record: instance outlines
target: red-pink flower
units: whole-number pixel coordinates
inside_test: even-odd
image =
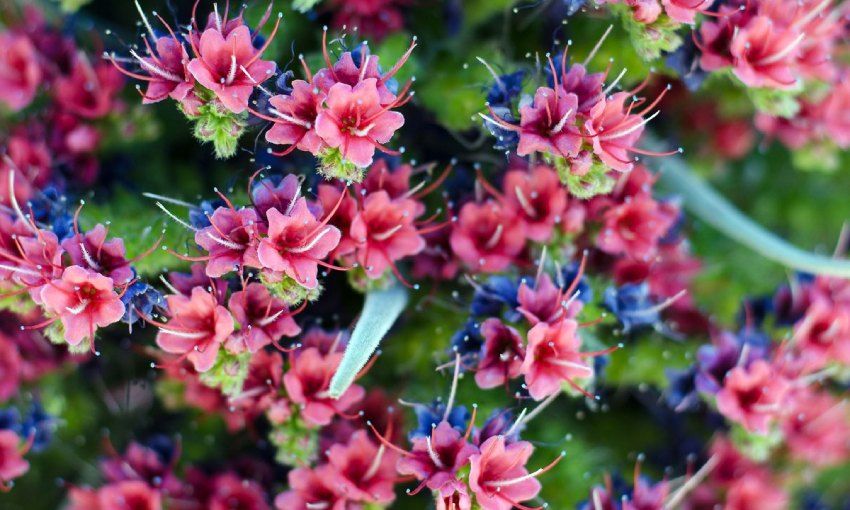
[[[521,371],[524,375],[529,394],[538,401],[560,391],[565,382],[578,389],[575,378],[587,378],[593,376],[593,369],[584,362],[584,357],[579,351],[581,340],[577,333],[578,325],[574,320],[565,319],[554,325],[539,323],[528,332],[528,344]]]
[[[618,255],[623,255],[642,260],[646,260],[656,253],[659,239],[663,237],[676,221],[678,212],[675,206],[658,202],[647,194],[639,194],[632,197],[627,197],[624,202],[608,210],[604,216],[605,223],[596,241],[597,246],[605,252]]]
[[[243,23],[224,34],[216,26],[205,29],[201,35],[195,50],[196,56],[189,63],[187,69],[201,85],[212,91],[225,107],[233,113],[241,113],[247,109],[249,98],[255,87],[272,76],[276,67],[275,62],[260,60],[262,51],[254,48],[250,29]]]
[[[539,165],[528,171],[511,171],[506,174],[503,182],[504,196],[507,207],[513,211],[515,215],[525,222],[524,228],[528,239],[539,242],[544,242],[550,240],[555,225],[561,222],[562,215],[567,205],[567,194],[555,171],[545,165]]]
[[[549,275],[544,273],[537,280],[532,288],[524,279],[520,284],[517,295],[517,301],[519,305],[517,309],[533,326],[541,322],[553,325],[564,317],[571,318],[575,317],[582,308],[582,302],[578,299],[573,299],[566,312],[564,308],[564,302],[572,297],[563,295],[565,291],[555,285]]]
[[[525,239],[521,221],[516,221],[515,215],[492,200],[481,204],[470,202],[463,206],[450,236],[450,244],[455,255],[472,268],[485,272],[497,272],[505,269],[513,263],[525,246]]]
[[[666,13],[671,19],[680,23],[694,24],[697,13],[707,10],[712,4],[712,0],[700,0],[696,2],[685,0],[660,0]]]
[[[829,466],[844,462],[850,455],[850,418],[845,402],[837,399],[828,393],[805,390],[794,394],[790,401],[790,405],[784,414],[781,424],[784,439],[792,457],[817,466]]]
[[[229,309],[236,321],[240,326],[239,333],[235,336],[241,344],[239,349],[228,346],[230,350],[238,350],[247,348],[252,354],[272,343],[277,344],[282,336],[296,336],[302,330],[295,322],[285,303],[281,300],[273,296],[265,286],[259,283],[249,283],[244,290],[232,293],[228,305]]]
[[[489,438],[480,446],[480,453],[473,454],[470,458],[469,486],[482,510],[510,510],[522,502],[537,497],[542,485],[527,470],[525,466],[533,451],[533,446],[524,440],[507,444],[505,437],[500,435]]]
[[[582,139],[575,129],[575,119],[578,108],[578,99],[575,94],[562,92],[559,88],[553,89],[546,87],[541,87],[536,90],[533,104],[520,107],[519,143],[517,149],[517,155],[524,156],[537,152],[542,152],[564,157],[574,156],[580,147]]]
[[[337,474],[332,466],[325,464],[312,469],[308,468],[298,468],[291,470],[288,474],[289,490],[278,495],[275,500],[275,506],[277,510],[310,510],[321,508],[328,510],[350,510],[349,504],[344,496],[342,489],[336,482]]]
[[[738,479],[732,481],[728,489],[726,496],[725,510],[784,510],[789,508],[789,496],[779,485],[776,480],[771,479],[768,474],[763,471],[744,472]]]
[[[645,125],[654,115],[646,119],[641,116],[652,107],[654,103],[639,113],[632,113],[631,105],[627,108],[625,104],[627,100],[632,100],[633,96],[627,92],[619,92],[606,99],[600,101],[589,111],[589,118],[583,127],[585,132],[590,138],[594,152],[601,161],[613,169],[622,172],[627,172],[633,168],[633,161],[629,154],[635,150],[635,146],[641,135]]]
[[[187,358],[198,372],[205,372],[214,365],[220,347],[234,331],[234,323],[233,318],[226,308],[220,305],[214,296],[200,287],[194,287],[190,297],[182,295],[171,295],[166,297],[171,320],[164,324],[158,324],[159,330],[156,340],[158,346],[168,353],[181,354]]]
[[[350,236],[357,245],[356,259],[370,278],[379,278],[390,267],[394,267],[394,262],[405,257],[415,255],[425,249],[425,241],[413,224],[420,204],[411,199],[401,199],[391,200],[389,194],[384,190],[371,193],[365,199],[362,208],[354,218],[350,227]]]
[[[87,339],[92,340],[98,327],[104,327],[119,321],[125,311],[125,307],[120,298],[114,291],[113,279],[78,266],[69,266],[63,273],[61,278],[53,281],[42,287],[41,294],[41,301],[48,312],[55,314],[60,318],[64,327],[64,338],[71,345],[75,346]]]
[[[284,153],[297,149],[317,155],[325,148],[325,143],[315,130],[317,116],[320,110],[324,95],[317,93],[315,86],[303,80],[294,80],[291,85],[293,91],[287,95],[274,95],[269,100],[270,106],[269,111],[272,116],[268,119],[273,121],[273,126],[265,133],[266,140],[274,144],[291,146]]]
[[[745,84],[752,87],[788,88],[794,86],[797,80],[794,71],[794,65],[800,42],[805,38],[805,33],[781,26],[767,16],[756,16],[746,26],[738,28],[729,45],[730,52],[733,62],[733,73]]]
[[[234,509],[245,510],[268,510],[269,506],[266,502],[263,489],[256,481],[242,478],[233,473],[228,472],[214,477],[209,484],[212,490],[205,507],[209,510],[230,510]]]
[[[335,470],[337,474],[334,478],[335,482],[347,498],[355,501],[385,505],[393,501],[395,497],[394,488],[396,477],[396,466],[398,455],[394,450],[378,445],[371,441],[365,430],[360,430],[352,434],[347,444],[334,444],[328,450],[328,462]]]
[[[18,391],[22,375],[21,356],[18,349],[13,340],[4,335],[0,337],[0,402],[5,402],[15,395]]]
[[[470,456],[478,452],[477,448],[468,442],[466,438],[446,421],[442,421],[432,429],[429,436],[420,436],[413,439],[413,446],[410,453],[402,456],[399,460],[397,466],[398,472],[403,475],[412,475],[426,487],[434,491],[439,491],[443,496],[448,497],[455,491],[455,484],[458,471],[468,463]]]
[[[328,146],[339,149],[343,158],[359,167],[364,168],[372,164],[375,148],[385,150],[384,145],[404,123],[403,114],[392,111],[381,103],[377,86],[378,82],[374,77],[358,82],[354,87],[344,83],[337,83],[330,87],[326,101],[326,108],[321,111],[316,119],[315,131]]]
[[[125,481],[106,485],[96,492],[98,505],[95,510],[162,510],[162,497],[160,492],[152,488],[146,483],[139,481]]]
[[[74,61],[70,75],[64,75],[57,78],[52,86],[56,99],[60,106],[81,117],[88,119],[97,119],[105,116],[112,112],[117,94],[123,85],[124,80],[120,72],[109,63],[102,61],[92,64],[84,54],[80,53]]]
[[[30,40],[26,36],[6,31],[0,35],[0,101],[14,111],[20,110],[31,103],[43,78],[37,52]]]
[[[94,228],[84,234],[79,233],[62,241],[61,246],[70,255],[72,265],[84,267],[108,277],[112,279],[114,285],[121,286],[131,281],[135,275],[127,259],[123,240],[119,238],[114,238],[107,241],[107,229],[101,224],[97,224]]]
[[[210,253],[206,266],[206,274],[211,277],[220,277],[240,267],[261,267],[257,255],[258,235],[259,231],[258,224],[259,219],[256,212],[253,208],[245,208],[238,210],[228,207],[219,207],[209,216],[210,226],[195,232],[195,242]]]
[[[525,349],[521,338],[515,328],[503,324],[498,318],[490,318],[481,323],[480,332],[484,340],[483,350],[475,375],[475,380],[478,386],[484,389],[494,388],[507,383],[511,379],[517,377],[520,373],[525,353]]]
[[[16,433],[10,430],[0,430],[0,482],[4,485],[26,473],[29,469],[29,463],[22,457],[27,448],[22,448],[21,439]]]
[[[351,27],[357,27],[360,33],[367,35],[376,40],[380,40],[389,34],[399,31],[403,28],[404,20],[399,4],[405,3],[406,0],[333,0],[329,3],[333,6],[333,25],[338,28]]]
[[[813,369],[821,368],[829,362],[836,361],[845,364],[850,364],[850,314],[845,308],[832,305],[823,299],[817,299],[808,308],[803,318],[795,325],[793,338],[795,346],[799,350],[801,359]]]
[[[740,366],[733,369],[726,375],[723,387],[717,394],[717,408],[727,419],[740,423],[748,430],[763,434],[767,433],[770,424],[780,413],[791,384],[769,364],[763,360],[757,360],[747,367]]]
[[[296,355],[290,357],[291,368],[284,376],[283,380],[287,393],[292,401],[301,406],[301,415],[309,423],[319,426],[327,425],[336,414],[344,412],[363,398],[365,391],[361,386],[353,385],[341,396],[336,399],[331,397],[328,390],[331,378],[337,369],[342,358],[342,352],[331,352],[323,355],[318,348],[310,347],[298,351]]]
[[[136,63],[145,74],[138,74],[127,70],[119,66],[114,59],[110,59],[118,70],[131,77],[148,82],[147,88],[143,96],[143,103],[148,104],[161,101],[169,97],[191,108],[191,104],[200,100],[195,97],[193,89],[196,82],[187,69],[189,61],[189,56],[183,43],[172,33],[168,36],[157,37],[151,34],[155,40],[153,49],[146,37],[145,42],[147,50],[146,55],[141,55],[134,50],[130,50],[131,55]],[[165,26],[171,33],[171,27]]]
[[[258,250],[258,258],[261,266],[275,272],[284,274],[305,288],[312,289],[318,286],[317,276],[319,263],[338,245],[341,236],[340,231],[335,227],[327,225],[328,217],[320,223],[309,210],[305,198],[299,198],[286,216],[275,208],[270,209],[267,214],[268,224],[268,236],[261,240]]]

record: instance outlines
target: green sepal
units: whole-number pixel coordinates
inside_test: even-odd
[[[756,109],[769,115],[787,118],[793,118],[799,111],[800,105],[797,99],[803,88],[798,88],[787,90],[783,90],[767,88],[752,88],[748,87],[746,90]]]
[[[278,463],[289,466],[302,466],[310,464],[317,458],[318,450],[318,429],[305,423],[297,409],[293,409],[290,417],[284,422],[273,426],[269,434],[269,440],[276,448],[276,454],[275,458]]]
[[[310,289],[305,288],[295,280],[285,275],[280,282],[271,282],[262,272],[260,278],[261,283],[268,289],[272,295],[281,299],[290,307],[298,306],[306,300],[309,302],[315,302],[321,295],[323,288],[320,282],[316,288]]]
[[[606,165],[595,158],[589,170],[583,175],[578,175],[571,173],[571,168],[569,163],[564,157],[555,157],[553,160],[557,173],[561,181],[568,189],[571,194],[580,199],[587,199],[599,195],[610,193],[613,189],[617,179],[611,176],[611,169]]]
[[[209,142],[213,144],[215,154],[218,159],[226,159],[235,155],[238,148],[238,142],[246,127],[248,116],[247,112],[236,114],[226,109],[217,101],[213,100],[199,107],[199,114],[194,117],[194,136],[203,142]]]
[[[217,356],[216,361],[212,368],[206,372],[200,373],[199,378],[202,383],[209,387],[219,389],[225,396],[234,397],[241,394],[244,382],[247,377],[251,357],[251,353],[247,351],[238,354],[234,354],[224,350],[220,350]]]
[[[337,148],[329,148],[319,154],[317,171],[323,176],[328,179],[339,179],[348,182],[353,182],[357,183],[361,182],[365,174],[364,169],[345,159],[341,151]]]

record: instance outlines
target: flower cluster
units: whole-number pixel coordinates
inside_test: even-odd
[[[167,437],[155,436],[145,443],[131,442],[121,455],[110,446],[109,455],[101,461],[99,467],[104,482],[97,488],[83,486],[70,488],[67,509],[72,510],[113,510],[131,508],[135,509],[156,510],[175,507],[189,510],[237,508],[255,510],[269,510],[264,487],[247,473],[241,474],[233,470],[207,472],[197,467],[188,466],[183,477],[177,471],[180,453],[179,444]]]
[[[364,43],[353,51],[345,51],[333,64],[327,46],[327,30],[323,31],[323,52],[325,67],[313,74],[302,57],[305,79],[292,81],[288,86],[289,92],[268,97],[267,113],[254,112],[258,116],[273,123],[264,136],[269,143],[288,147],[276,155],[285,155],[296,149],[311,153],[319,159],[319,172],[326,177],[358,182],[363,179],[364,170],[372,164],[376,150],[391,154],[399,154],[384,146],[404,123],[404,115],[394,110],[411,100],[410,81],[399,91],[394,77],[404,64],[415,47],[415,38],[409,48],[389,71],[384,72],[379,65],[378,56],[370,54],[368,45]]]
[[[0,139],[6,156],[0,164],[0,202],[9,206],[9,174],[16,173],[14,191],[22,202],[36,197],[37,192],[50,184],[63,187],[69,184],[83,186],[92,184],[97,177],[99,164],[97,155],[107,128],[104,123],[116,121],[111,116],[125,108],[117,96],[123,86],[122,76],[107,63],[94,60],[69,37],[46,22],[40,11],[35,6],[26,6],[20,16],[0,32],[0,105],[14,114]],[[38,104],[37,112],[29,107]]]
[[[495,82],[488,96],[489,116],[481,114],[486,126],[499,140],[497,147],[516,151],[517,156],[540,155],[557,169],[561,181],[576,196],[587,197],[610,192],[618,176],[633,170],[635,158],[632,154],[660,155],[637,147],[645,126],[659,112],[651,113],[665,94],[666,90],[650,103],[635,95],[645,87],[645,83],[629,91],[620,91],[609,95],[623,77],[625,70],[606,86],[607,73],[589,73],[585,63],[593,58],[593,53],[582,63],[569,63],[566,50],[560,54],[548,58],[548,85],[537,87],[533,97],[520,96],[522,75],[517,73],[500,76],[493,70]]]

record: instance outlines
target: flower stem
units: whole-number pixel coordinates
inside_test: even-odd
[[[805,251],[791,244],[765,229],[743,214],[700,178],[694,174],[681,157],[671,156],[651,160],[662,183],[680,196],[687,210],[722,233],[766,258],[790,268],[812,274],[839,277],[850,277],[850,261],[825,256]]]

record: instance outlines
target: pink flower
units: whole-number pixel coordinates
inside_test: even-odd
[[[798,392],[790,399],[790,405],[783,414],[781,425],[783,436],[792,457],[817,466],[829,466],[843,463],[850,455],[850,421],[845,403],[824,392],[816,392],[807,390]]]
[[[646,111],[636,114],[631,113],[631,107],[627,108],[624,103],[634,97],[627,92],[618,92],[606,99],[600,101],[589,111],[589,118],[582,128],[590,138],[594,152],[601,161],[616,171],[627,172],[631,170],[633,165],[629,152],[634,151],[637,142],[641,136],[644,126],[649,119],[645,119],[641,116]]]
[[[396,466],[398,455],[394,450],[378,446],[369,439],[366,431],[360,430],[352,434],[347,444],[333,444],[328,451],[328,463],[333,467],[337,474],[333,479],[346,497],[355,501],[385,505],[395,500],[394,487],[396,476]]]
[[[278,298],[272,296],[267,288],[259,283],[250,283],[244,290],[232,293],[228,305],[230,311],[240,327],[238,338],[250,352],[254,353],[266,346],[272,344],[277,344],[281,337],[286,336],[292,337],[298,334],[301,330],[294,320],[285,303]]]
[[[343,83],[336,83],[329,89],[326,101],[326,108],[321,111],[316,119],[315,131],[331,148],[339,148],[342,157],[359,167],[364,168],[372,164],[375,149],[387,150],[383,146],[404,123],[404,116],[382,105],[378,91],[376,79],[370,78],[360,82],[353,87]]]
[[[160,510],[163,508],[161,495],[159,491],[155,490],[145,483],[138,481],[125,481],[120,483],[109,484],[97,491],[98,510]]]
[[[651,24],[655,22],[662,13],[663,9],[658,0],[626,0],[625,4],[632,8],[632,14],[634,19],[640,23],[647,24]]]
[[[794,63],[798,50],[798,46],[805,36],[805,32],[800,32],[780,26],[767,16],[757,16],[745,26],[738,28],[730,43],[730,54],[733,60],[733,73],[745,84],[752,87],[768,87],[786,89],[794,86],[797,81],[794,71]]]
[[[510,171],[505,175],[503,183],[505,201],[508,208],[512,210],[517,217],[522,218],[527,238],[537,242],[546,242],[551,238],[555,225],[561,223],[561,217],[567,205],[567,195],[556,172],[544,165],[539,165],[528,171]]]
[[[779,485],[776,481],[771,479],[768,474],[761,471],[743,472],[741,477],[733,481],[729,486],[726,497],[725,510],[784,510],[789,508],[789,496]]]
[[[61,279],[57,279],[42,287],[41,300],[46,310],[57,315],[61,320],[64,327],[64,338],[72,346],[78,345],[86,339],[93,340],[97,327],[104,327],[119,321],[125,312],[125,307],[120,298],[114,291],[112,279],[79,266],[69,266],[63,273]]]
[[[617,255],[621,254],[641,260],[647,260],[656,253],[658,242],[675,223],[678,213],[675,207],[658,202],[647,194],[639,194],[632,197],[627,197],[623,203],[608,210],[604,216],[605,223],[596,241],[597,246],[605,252]]]
[[[351,223],[350,236],[357,245],[357,261],[363,267],[370,278],[380,278],[389,266],[395,269],[395,261],[417,254],[425,248],[425,241],[417,230],[414,224],[419,204],[412,199],[400,199],[392,200],[386,191],[377,191],[367,195],[362,207]]]
[[[209,216],[210,226],[203,228],[195,233],[195,242],[208,252],[210,257],[206,265],[206,274],[211,277],[220,277],[241,267],[261,267],[257,255],[258,235],[259,231],[258,224],[259,219],[256,212],[253,208],[245,208],[238,210],[228,207],[219,207]]]
[[[86,119],[96,119],[101,118],[111,113],[115,104],[116,96],[122,87],[124,81],[122,75],[109,63],[102,61],[92,64],[84,54],[80,53],[74,61],[70,75],[59,76],[54,83],[52,89],[60,106],[77,115]]]
[[[291,367],[284,376],[283,380],[287,393],[292,401],[301,406],[301,415],[307,422],[317,426],[323,426],[329,424],[334,415],[344,412],[364,397],[365,390],[357,385],[352,385],[342,396],[337,399],[332,398],[328,391],[331,378],[342,358],[342,353],[334,352],[323,354],[315,347],[301,349],[295,356],[290,357]]]
[[[179,102],[188,104],[198,99],[194,97],[195,80],[187,69],[189,57],[184,45],[172,32],[169,36],[155,37],[154,48],[149,47],[148,38],[145,41],[148,52],[144,57],[132,49],[130,53],[136,63],[145,74],[138,74],[124,69],[117,64],[115,59],[110,59],[118,70],[130,77],[149,82],[143,97],[143,103],[148,104],[158,102],[169,97]],[[165,26],[171,33],[171,27]]]
[[[361,45],[359,62],[355,62],[351,52],[344,52],[332,66],[326,53],[325,62],[326,66],[315,74],[312,84],[318,87],[326,96],[334,84],[341,83],[354,87],[366,80],[375,79],[381,105],[392,105],[398,100],[397,96],[387,87],[387,83],[392,77],[403,65],[409,57],[415,45],[415,38],[410,47],[389,72],[382,74],[379,64],[379,57],[370,53],[367,45]],[[323,35],[323,45],[326,49],[327,31]]]
[[[524,375],[529,394],[537,401],[560,391],[563,384],[567,383],[578,389],[578,385],[574,382],[574,378],[587,378],[593,376],[593,369],[583,361],[583,355],[579,351],[581,340],[577,333],[578,325],[574,320],[565,319],[554,325],[539,323],[528,332],[528,344],[521,371]]]
[[[707,10],[712,4],[712,0],[700,0],[696,2],[685,0],[660,0],[667,15],[673,20],[681,23],[694,24],[696,14]]]
[[[475,381],[480,388],[485,389],[497,387],[520,375],[525,351],[522,340],[515,329],[503,324],[498,318],[490,318],[481,323],[480,332],[484,340],[483,352],[475,375]]]
[[[70,256],[72,264],[90,269],[112,279],[114,285],[121,286],[131,281],[135,275],[125,255],[125,249],[123,240],[119,238],[114,238],[107,241],[107,229],[101,224],[97,224],[94,228],[84,234],[79,233],[62,241],[61,246]]]
[[[801,358],[814,369],[818,369],[833,361],[837,361],[843,364],[850,364],[850,313],[842,307],[834,306],[822,299],[817,299],[807,309],[804,317],[795,325],[793,337]]]
[[[583,115],[587,115],[590,111],[600,100],[604,99],[603,91],[603,87],[606,77],[606,73],[597,73],[589,74],[583,65],[576,63],[567,66],[562,60],[560,83],[563,92],[576,95],[578,100],[577,113]]]
[[[470,456],[478,452],[477,448],[468,442],[466,438],[446,421],[442,421],[432,429],[430,435],[413,439],[413,446],[411,452],[399,459],[397,466],[398,472],[403,475],[412,475],[430,489],[434,491],[440,491],[441,495],[448,497],[455,492],[455,484],[458,471],[468,463]]]
[[[286,216],[275,208],[270,209],[267,214],[268,224],[268,237],[261,239],[258,251],[258,258],[262,267],[278,273],[283,273],[303,287],[310,289],[316,288],[318,284],[317,276],[319,263],[338,245],[341,236],[340,231],[335,227],[327,225],[328,217],[320,223],[309,210],[305,198],[299,198]]]
[[[379,41],[389,34],[400,31],[404,25],[404,18],[399,6],[407,0],[331,0],[333,16],[333,26],[337,28],[348,27],[357,27],[359,32],[369,36],[375,41]]]
[[[748,430],[762,434],[767,434],[770,423],[781,413],[783,403],[791,385],[783,376],[779,374],[765,360],[756,360],[746,368],[741,366],[734,368],[726,375],[723,387],[717,394],[717,403],[718,411],[728,419],[740,423]]]
[[[516,220],[515,215],[495,202],[490,201],[483,203],[469,202],[462,207],[457,221],[454,225],[450,238],[450,244],[455,255],[472,268],[485,272],[497,272],[505,269],[513,263],[525,246],[525,238],[522,228],[522,222]]]
[[[356,243],[350,234],[350,226],[358,212],[358,202],[351,197],[347,189],[331,184],[320,184],[318,188],[317,197],[323,211],[332,211],[336,207],[336,211],[330,219],[328,224],[336,227],[341,233],[341,238],[338,245],[328,256],[329,261],[344,257],[353,253],[357,247]],[[372,173],[368,172],[367,180]],[[335,206],[339,201],[339,206]]]
[[[26,450],[21,445],[21,438],[14,432],[10,430],[0,430],[0,483],[6,485],[11,481],[25,474],[29,469],[29,463],[22,457]]]
[[[255,481],[241,478],[230,472],[214,476],[210,483],[212,491],[205,508],[209,510],[230,510],[234,509],[245,510],[268,510],[269,506],[266,502],[263,488]]]
[[[530,443],[523,441],[506,444],[505,437],[500,435],[489,438],[480,446],[480,453],[473,454],[470,458],[469,486],[476,497],[477,502],[483,510],[510,510],[522,502],[536,497],[541,489],[541,484],[534,477],[530,476],[525,466],[534,450]]]
[[[243,23],[224,34],[215,27],[205,29],[201,35],[197,48],[193,48],[196,55],[188,64],[187,69],[201,85],[212,91],[226,108],[236,114],[241,113],[247,109],[249,98],[255,87],[272,76],[276,67],[275,62],[260,60],[262,50],[257,50],[253,47],[250,29]]]
[[[274,179],[270,178],[262,179],[251,188],[251,201],[260,219],[266,221],[268,210],[274,208],[288,215],[291,213],[291,209],[295,206],[297,199],[301,197],[301,183],[299,177],[294,174],[286,174],[276,185]],[[321,208],[308,202],[308,209],[315,215],[320,215]]]
[[[291,470],[288,474],[289,490],[278,495],[275,500],[275,506],[277,510],[311,510],[315,508],[324,508],[328,510],[350,510],[350,506],[346,501],[340,486],[335,483],[337,474],[331,465],[321,465],[314,469],[306,468],[298,468]]]
[[[293,91],[288,95],[276,95],[269,98],[271,118],[273,125],[265,134],[266,140],[274,144],[291,146],[283,154],[287,153],[296,148],[318,156],[325,147],[325,143],[315,130],[316,122],[325,95],[316,93],[316,87],[303,80],[294,80],[291,85]]]
[[[234,321],[227,309],[219,304],[215,297],[200,287],[194,287],[190,297],[182,295],[171,295],[166,297],[171,320],[164,324],[158,324],[159,330],[156,340],[158,346],[168,353],[181,354],[187,358],[198,372],[205,372],[214,365],[220,347],[234,331]]]
[[[13,111],[18,111],[29,105],[32,101],[43,78],[37,52],[30,40],[26,36],[6,31],[0,35],[0,100]]]
[[[18,349],[13,340],[9,339],[4,336],[0,336],[0,402],[6,402],[17,393],[21,382],[22,370],[22,366],[21,356]]]
[[[559,90],[546,87],[541,87],[536,90],[533,105],[520,106],[520,115],[519,144],[517,148],[517,154],[521,156],[529,155],[535,152],[542,152],[569,158],[577,153],[581,144],[581,136],[575,131],[575,119],[578,108],[578,99],[575,94],[564,93]]]
[[[572,296],[564,296],[565,291],[556,286],[548,274],[542,273],[532,288],[524,279],[521,283],[518,290],[517,299],[519,305],[517,309],[529,322],[533,326],[542,322],[554,325],[564,317],[571,318],[576,316],[582,307],[582,302],[575,298],[564,314],[564,300]]]

